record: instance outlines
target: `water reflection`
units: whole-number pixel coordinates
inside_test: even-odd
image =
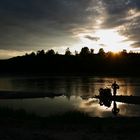
[[[42,76],[38,77],[6,77],[0,78],[0,90],[17,90],[22,91],[20,90],[27,91],[48,91],[59,92],[64,93],[69,96],[74,95],[80,96],[81,95],[90,95],[97,94],[100,87],[110,87],[112,83],[114,80],[117,81],[121,88],[119,90],[119,94],[124,95],[138,95],[140,90],[140,79],[134,78],[123,78],[107,77],[109,78],[103,77],[97,77],[85,76],[81,77],[75,76],[54,76],[48,77],[50,76],[44,77]]]
[[[115,116],[117,116],[120,110],[117,106],[117,105],[116,101],[113,101],[113,105],[112,112]]]
[[[107,96],[106,98],[102,98],[104,99],[100,98],[99,101],[100,106],[104,106],[103,105],[107,107],[108,108],[110,108],[112,103],[112,110],[113,115],[117,116],[120,110],[117,106],[117,105],[116,101],[112,101],[110,97],[108,98]]]
[[[140,78],[122,77],[118,78],[114,77],[107,77],[79,76],[39,76],[37,77],[1,77],[0,80],[0,90],[19,91],[37,92],[39,93],[41,92],[64,93],[64,95],[60,97],[55,97],[54,99],[44,98],[33,99],[11,100],[0,100],[0,106],[13,108],[14,109],[19,109],[21,108],[27,110],[27,111],[36,113],[43,116],[51,114],[64,113],[64,112],[76,110],[88,113],[90,116],[97,117],[101,117],[112,116],[113,114],[127,116],[140,116],[140,107],[138,106],[115,102],[109,102],[108,107],[106,106],[100,106],[98,99],[94,99],[93,97],[98,94],[100,88],[111,87],[113,81],[115,80],[120,85],[120,89],[118,91],[118,95],[132,95],[139,96],[140,90]]]

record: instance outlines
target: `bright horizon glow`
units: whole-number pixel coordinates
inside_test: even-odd
[[[14,57],[19,56],[25,55],[26,53],[30,53],[33,51],[24,51],[10,50],[1,50],[0,48],[0,59],[5,59]]]
[[[105,29],[107,30],[99,30],[94,34],[100,38],[99,43],[100,44],[104,44],[105,48],[104,46],[105,51],[118,52],[123,50],[124,49],[130,50],[129,49],[129,47],[131,43],[129,42],[124,41],[127,39],[127,38],[123,36],[119,35],[119,33],[113,29],[107,29],[109,30]]]
[[[87,46],[89,48],[93,48],[95,50],[95,54],[100,48],[103,48],[105,51],[106,52],[110,51],[116,53],[122,51],[123,49],[127,49],[125,50],[130,51],[131,49],[130,45],[134,42],[130,41],[126,41],[127,39],[127,37],[123,36],[118,33],[116,29],[98,29],[97,31],[93,33],[89,33],[88,35],[90,36],[97,37],[100,39],[98,40],[92,40],[85,38],[86,37],[84,36],[88,34],[83,34],[82,33],[77,36],[81,39],[80,40],[79,44],[76,45],[78,46],[82,45],[81,47]],[[76,47],[74,48],[80,50],[79,47]]]
[[[87,47],[90,49],[94,49],[94,53],[98,53],[99,49],[102,48],[107,52],[110,51],[114,53],[114,55],[118,55],[116,54],[124,49],[128,50],[126,51],[134,50],[129,46],[134,42],[130,41],[124,41],[127,40],[127,37],[125,37],[119,34],[116,29],[98,29],[97,31],[93,33],[94,32],[84,33],[80,33],[76,36],[75,37],[79,39],[79,42],[75,43],[77,44],[72,44],[72,43],[68,45],[59,47],[53,47],[54,51],[60,53],[60,54],[64,54],[66,49],[69,48],[70,48],[70,50],[74,55],[75,51],[75,50],[79,53],[81,50],[81,48],[86,46]],[[24,55],[25,53],[29,53],[33,51],[34,50],[30,51],[24,52],[26,51],[4,50],[0,50],[0,55],[2,60],[3,59],[8,58],[20,55]],[[87,38],[84,37],[87,35],[88,35],[92,37],[96,37],[100,39],[97,40],[91,40]]]

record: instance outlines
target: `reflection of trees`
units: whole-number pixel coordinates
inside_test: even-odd
[[[80,88],[80,92],[82,95],[86,95],[91,96],[94,94],[95,88],[93,79],[90,77],[85,76],[81,77],[81,82],[80,83],[81,87]]]
[[[65,81],[65,92],[66,90],[65,94],[67,98],[67,99],[71,99],[70,98],[74,93],[74,85],[72,79],[73,78],[67,77],[66,76],[64,83]]]
[[[93,95],[94,93],[94,82],[92,78],[89,77],[85,78],[87,77],[72,76],[74,77],[68,76],[48,76],[44,77],[28,77],[13,79],[9,82],[12,84],[13,89],[17,89],[18,87],[18,90],[31,91],[46,91],[51,92],[51,91],[55,93],[62,93],[69,98],[73,95],[75,96],[79,96],[88,97]]]
[[[21,79],[23,78],[19,78],[17,79],[12,79],[11,82],[13,89],[17,89],[18,88],[20,90],[25,90],[29,91],[27,90],[32,91],[42,91],[46,90],[46,81],[43,79],[39,78],[35,79],[37,78],[25,78]]]
[[[90,80],[90,77],[81,77],[77,76],[79,77],[68,78],[68,76],[65,80],[65,86],[66,84],[65,88],[66,92],[66,96],[70,97],[70,96],[74,95],[75,96],[81,96],[85,97],[86,96],[88,97],[95,92],[93,92],[94,88],[93,84],[95,83],[92,83],[92,85],[89,83],[94,82]]]

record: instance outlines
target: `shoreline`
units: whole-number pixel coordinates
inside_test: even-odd
[[[119,117],[97,118],[99,117],[93,118],[89,117],[85,114],[73,112],[64,114],[60,116],[56,115],[57,116],[43,117],[45,118],[32,115],[34,114],[26,114],[26,112],[22,111],[16,112],[8,111],[10,112],[2,116],[0,116],[0,138],[8,140],[13,139],[37,139],[58,140],[66,140],[64,139],[72,140],[70,139],[77,140],[85,140],[100,139],[109,140],[113,139],[115,140],[124,138],[122,139],[126,140],[131,139],[138,140],[140,135],[139,130],[140,125],[139,120],[140,122],[140,117],[130,117],[132,118],[126,117]]]

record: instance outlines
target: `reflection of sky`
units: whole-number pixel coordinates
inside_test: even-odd
[[[75,98],[74,97],[71,101],[66,98],[67,97],[61,96],[63,97],[57,97],[53,99],[47,98],[31,99],[23,99],[19,100],[21,99],[7,100],[0,100],[0,106],[3,107],[7,107],[15,110],[22,109],[26,110],[28,112],[37,114],[43,116],[45,116],[57,114],[61,114],[69,111],[73,111],[74,109],[74,103],[75,105],[79,103],[79,99]]]
[[[0,78],[0,90],[4,90],[33,91],[38,91],[60,93],[64,93],[65,96],[59,97],[52,99],[47,98],[18,100],[1,100],[0,102],[0,106],[7,106],[14,109],[18,109],[22,108],[29,112],[33,112],[44,116],[44,115],[64,113],[68,111],[71,111],[76,110],[88,113],[91,116],[103,117],[108,116],[112,116],[111,109],[112,111],[112,106],[109,108],[102,106],[99,105],[99,101],[92,98],[93,96],[98,94],[99,92],[98,93],[99,88],[110,87],[112,83],[115,79],[120,86],[120,90],[119,88],[118,93],[120,95],[136,95],[138,96],[140,92],[140,79],[138,78],[124,77],[99,77],[85,76],[81,77],[77,76],[63,76],[45,77],[41,76],[43,77],[6,77]],[[122,116],[140,116],[140,108],[139,106],[131,105],[120,103],[118,103],[118,108],[119,106],[120,110],[119,114]]]
[[[110,108],[104,107],[106,106],[101,106],[99,105],[99,101],[96,99],[88,99],[90,100],[82,101],[79,105],[79,110],[87,113],[91,116],[94,117],[103,117],[112,116],[111,111],[110,113]]]

